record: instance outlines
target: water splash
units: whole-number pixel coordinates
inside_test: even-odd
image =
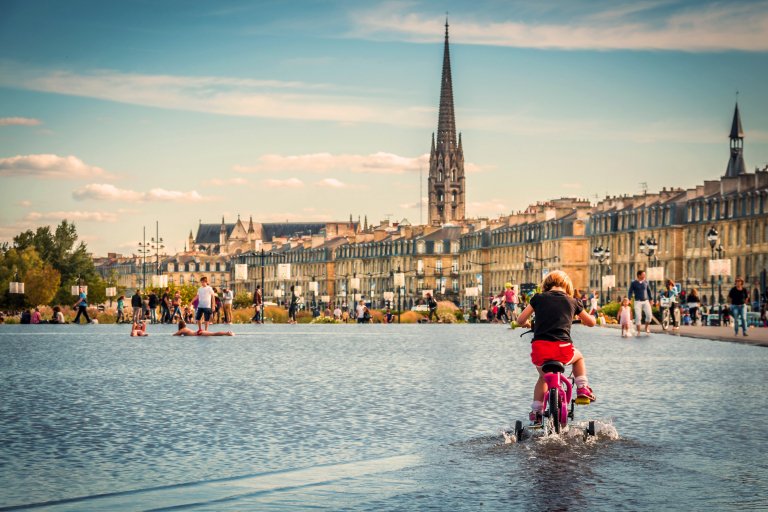
[[[586,421],[572,422],[562,434],[556,434],[544,435],[543,430],[537,429],[526,429],[521,442],[525,442],[528,440],[534,441],[542,446],[561,446],[572,445],[576,443],[583,443],[587,445],[592,445],[599,442],[620,440],[620,436],[612,420],[594,420],[595,436],[587,436],[586,431],[590,422]],[[514,432],[514,428],[506,428],[501,431],[504,446],[505,445],[518,443]]]

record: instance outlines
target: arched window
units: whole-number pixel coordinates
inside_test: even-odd
[[[452,193],[452,202],[454,202],[454,204],[457,200],[457,194],[454,190]]]
[[[442,169],[438,171],[438,181],[441,182],[443,181],[443,173]]]

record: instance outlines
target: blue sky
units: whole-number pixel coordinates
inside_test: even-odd
[[[569,1],[540,3],[507,1],[445,2],[124,1],[2,1],[0,8],[0,238],[7,239],[25,228],[71,219],[96,254],[134,250],[144,225],[153,228],[156,219],[170,250],[182,250],[185,237],[199,222],[233,221],[238,214],[263,221],[338,220],[367,215],[372,222],[387,217],[419,222],[419,169],[426,178],[429,144],[437,123],[444,20],[449,12],[456,123],[463,136],[466,163],[468,216],[493,216],[518,210],[533,202],[564,196],[589,197],[640,192],[641,181],[652,191],[667,186],[690,187],[723,174],[728,160],[728,135],[737,90],[745,132],[745,157],[749,171],[768,165],[768,2]]]

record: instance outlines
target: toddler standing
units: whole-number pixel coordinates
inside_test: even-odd
[[[622,300],[619,312],[619,321],[622,331],[622,337],[631,337],[631,324],[632,320],[631,316],[631,311],[629,299],[626,297]]]

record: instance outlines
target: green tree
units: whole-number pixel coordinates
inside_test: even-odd
[[[3,279],[12,269],[19,254],[32,250],[41,262],[49,265],[60,274],[60,287],[53,298],[53,303],[66,304],[73,302],[71,286],[82,283],[89,286],[89,302],[100,303],[105,300],[105,284],[97,272],[85,244],[78,241],[76,228],[74,224],[64,220],[52,231],[49,226],[42,226],[34,230],[27,230],[14,237],[12,247],[1,248],[7,262],[0,262],[0,285],[7,284]]]
[[[5,247],[3,252],[0,253],[0,290],[2,293],[0,296],[0,303],[4,308],[19,309],[25,305],[24,295],[10,294],[9,289],[9,283],[13,281],[18,281],[25,282],[25,276],[32,270],[38,269],[43,267],[43,262],[37,252],[33,247],[27,247],[23,249],[11,248]]]
[[[50,265],[46,264],[40,268],[30,269],[26,274],[24,278],[25,284],[26,300],[27,304],[33,307],[40,305],[49,304],[58,291],[61,277],[59,272]]]

